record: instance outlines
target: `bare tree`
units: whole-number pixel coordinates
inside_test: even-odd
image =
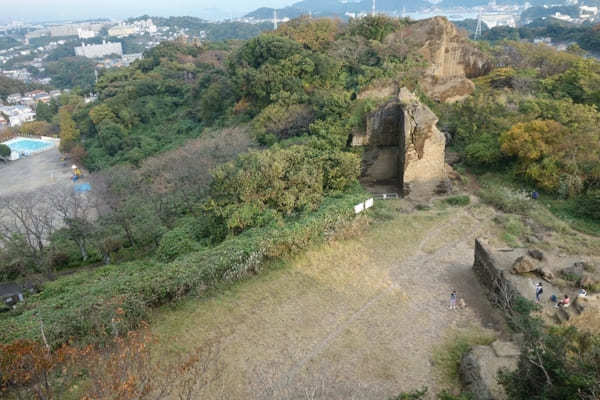
[[[32,192],[20,193],[0,198],[0,240],[6,244],[12,241],[17,237],[21,238],[25,246],[24,250],[34,260],[37,270],[41,271],[45,264],[46,246],[50,235],[55,232],[60,222],[59,214],[52,208],[48,198],[47,189],[43,188]]]
[[[70,190],[65,190],[62,188],[55,188],[48,193],[49,203],[58,214],[61,219],[68,237],[70,239],[75,242],[80,250],[82,260],[88,260],[87,245],[88,240],[94,229],[93,222],[96,215],[94,200],[89,193],[80,193]]]

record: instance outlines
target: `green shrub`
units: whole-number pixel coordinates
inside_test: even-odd
[[[176,228],[170,231],[169,231],[162,236],[157,251],[157,256],[159,260],[168,262],[173,260],[182,255],[192,252],[195,248],[195,244],[189,232],[181,228]]]
[[[577,205],[576,212],[579,216],[586,217],[600,221],[600,188],[596,188],[592,189],[588,189],[585,194],[582,195],[577,198],[576,205]]]
[[[4,144],[0,144],[0,157],[9,157],[11,153],[11,149],[6,145]]]
[[[491,205],[496,208],[507,213],[514,213],[521,214],[530,209],[532,205],[528,195],[522,192],[515,191],[500,185],[486,185],[480,190],[479,195],[484,202]]]
[[[39,319],[44,320],[46,338],[54,347],[72,338],[85,342],[101,342],[116,334],[121,334],[137,327],[140,322],[148,318],[150,309],[177,299],[190,293],[198,294],[221,283],[241,279],[249,274],[258,272],[268,260],[296,253],[323,237],[328,232],[335,231],[350,222],[354,218],[353,205],[365,198],[365,193],[358,186],[353,192],[338,198],[326,198],[318,210],[288,221],[280,226],[272,226],[251,229],[238,236],[230,238],[215,247],[192,252],[179,257],[170,263],[161,263],[150,260],[143,260],[117,265],[111,265],[62,277],[45,285],[41,293],[32,296],[13,312],[0,314],[0,342],[6,343],[19,339],[40,339]]]
[[[419,400],[424,398],[428,391],[428,387],[423,387],[422,389],[418,389],[410,392],[404,392],[396,396],[389,399],[390,400]]]
[[[449,197],[443,200],[443,202],[451,206],[465,206],[469,204],[470,202],[470,197],[467,195],[458,195],[460,196],[455,196]]]

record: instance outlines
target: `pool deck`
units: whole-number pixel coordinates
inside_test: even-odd
[[[68,187],[72,187],[73,183],[70,179],[72,175],[69,161],[60,161],[61,155],[57,147],[55,146],[46,151],[28,157],[24,157],[18,160],[5,163],[0,162],[0,195],[8,195],[20,192],[25,192],[32,191],[44,186],[53,185]]]
[[[15,150],[11,146],[12,154],[23,154],[29,156],[43,152],[47,151],[58,146],[61,140],[54,138],[46,137],[42,136],[41,138],[33,137],[24,137],[18,136],[9,140],[1,143],[9,146],[15,142],[24,141],[30,141],[43,142],[49,144],[43,148],[28,150]]]

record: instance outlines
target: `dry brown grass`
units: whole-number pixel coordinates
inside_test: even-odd
[[[403,208],[403,200],[376,203],[379,210],[369,219],[357,219],[356,225],[336,235],[335,239],[317,246],[292,259],[273,264],[263,274],[221,290],[208,298],[192,299],[158,311],[153,318],[152,331],[160,339],[156,352],[162,357],[173,357],[205,340],[220,336],[224,368],[222,380],[213,389],[212,398],[293,398],[300,391],[319,393],[318,398],[350,398],[365,389],[384,398],[390,393],[417,388],[417,383],[433,379],[426,376],[428,349],[441,338],[449,319],[471,319],[471,315],[447,315],[445,295],[435,312],[441,312],[439,321],[428,311],[421,312],[419,304],[430,301],[435,289],[414,286],[419,279],[428,279],[418,273],[420,254],[445,259],[448,243],[465,241],[465,259],[471,259],[469,231],[489,225],[490,210],[477,208],[474,218],[465,208],[435,209],[405,214],[398,211]],[[413,269],[405,276],[397,266],[404,263]],[[432,323],[442,325],[428,331],[420,332]],[[452,279],[440,270],[440,279]],[[427,269],[437,268],[430,259]],[[419,368],[410,368],[413,362],[421,363]]]

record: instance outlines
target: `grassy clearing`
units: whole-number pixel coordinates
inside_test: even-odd
[[[408,215],[397,211],[403,200],[378,202],[369,215],[371,220],[383,221],[371,230],[371,222],[362,221],[362,230],[359,236],[319,244],[296,256],[270,264],[267,272],[217,290],[209,297],[185,299],[176,305],[165,306],[153,312],[152,329],[158,341],[155,351],[163,357],[177,357],[208,338],[222,337],[221,358],[225,366],[221,384],[227,386],[227,398],[271,398],[263,392],[295,376],[295,385],[309,385],[336,369],[336,381],[327,383],[357,387],[356,377],[378,382],[398,382],[398,372],[407,366],[397,341],[407,325],[400,312],[413,297],[421,295],[406,287],[397,287],[388,273],[391,266],[416,254],[422,241],[444,242],[430,245],[437,248],[453,238],[460,238],[468,221],[457,215],[461,209],[421,211]],[[428,315],[421,313],[412,319],[413,323],[428,324]],[[417,339],[424,349],[431,344],[425,335]],[[310,351],[319,351],[318,356],[310,357]],[[448,222],[452,218],[459,220],[456,224]],[[369,308],[363,312],[366,302]]]
[[[441,376],[444,384],[450,389],[460,389],[460,384],[459,369],[462,358],[473,346],[480,345],[488,345],[497,339],[495,332],[477,327],[471,327],[464,329],[455,331],[450,334],[446,341],[435,349],[432,358],[436,369]]]
[[[501,228],[503,232],[501,238],[509,247],[519,247],[523,246],[523,241],[526,235],[530,233],[529,227],[524,224],[520,216],[509,214],[499,214],[493,219]]]

